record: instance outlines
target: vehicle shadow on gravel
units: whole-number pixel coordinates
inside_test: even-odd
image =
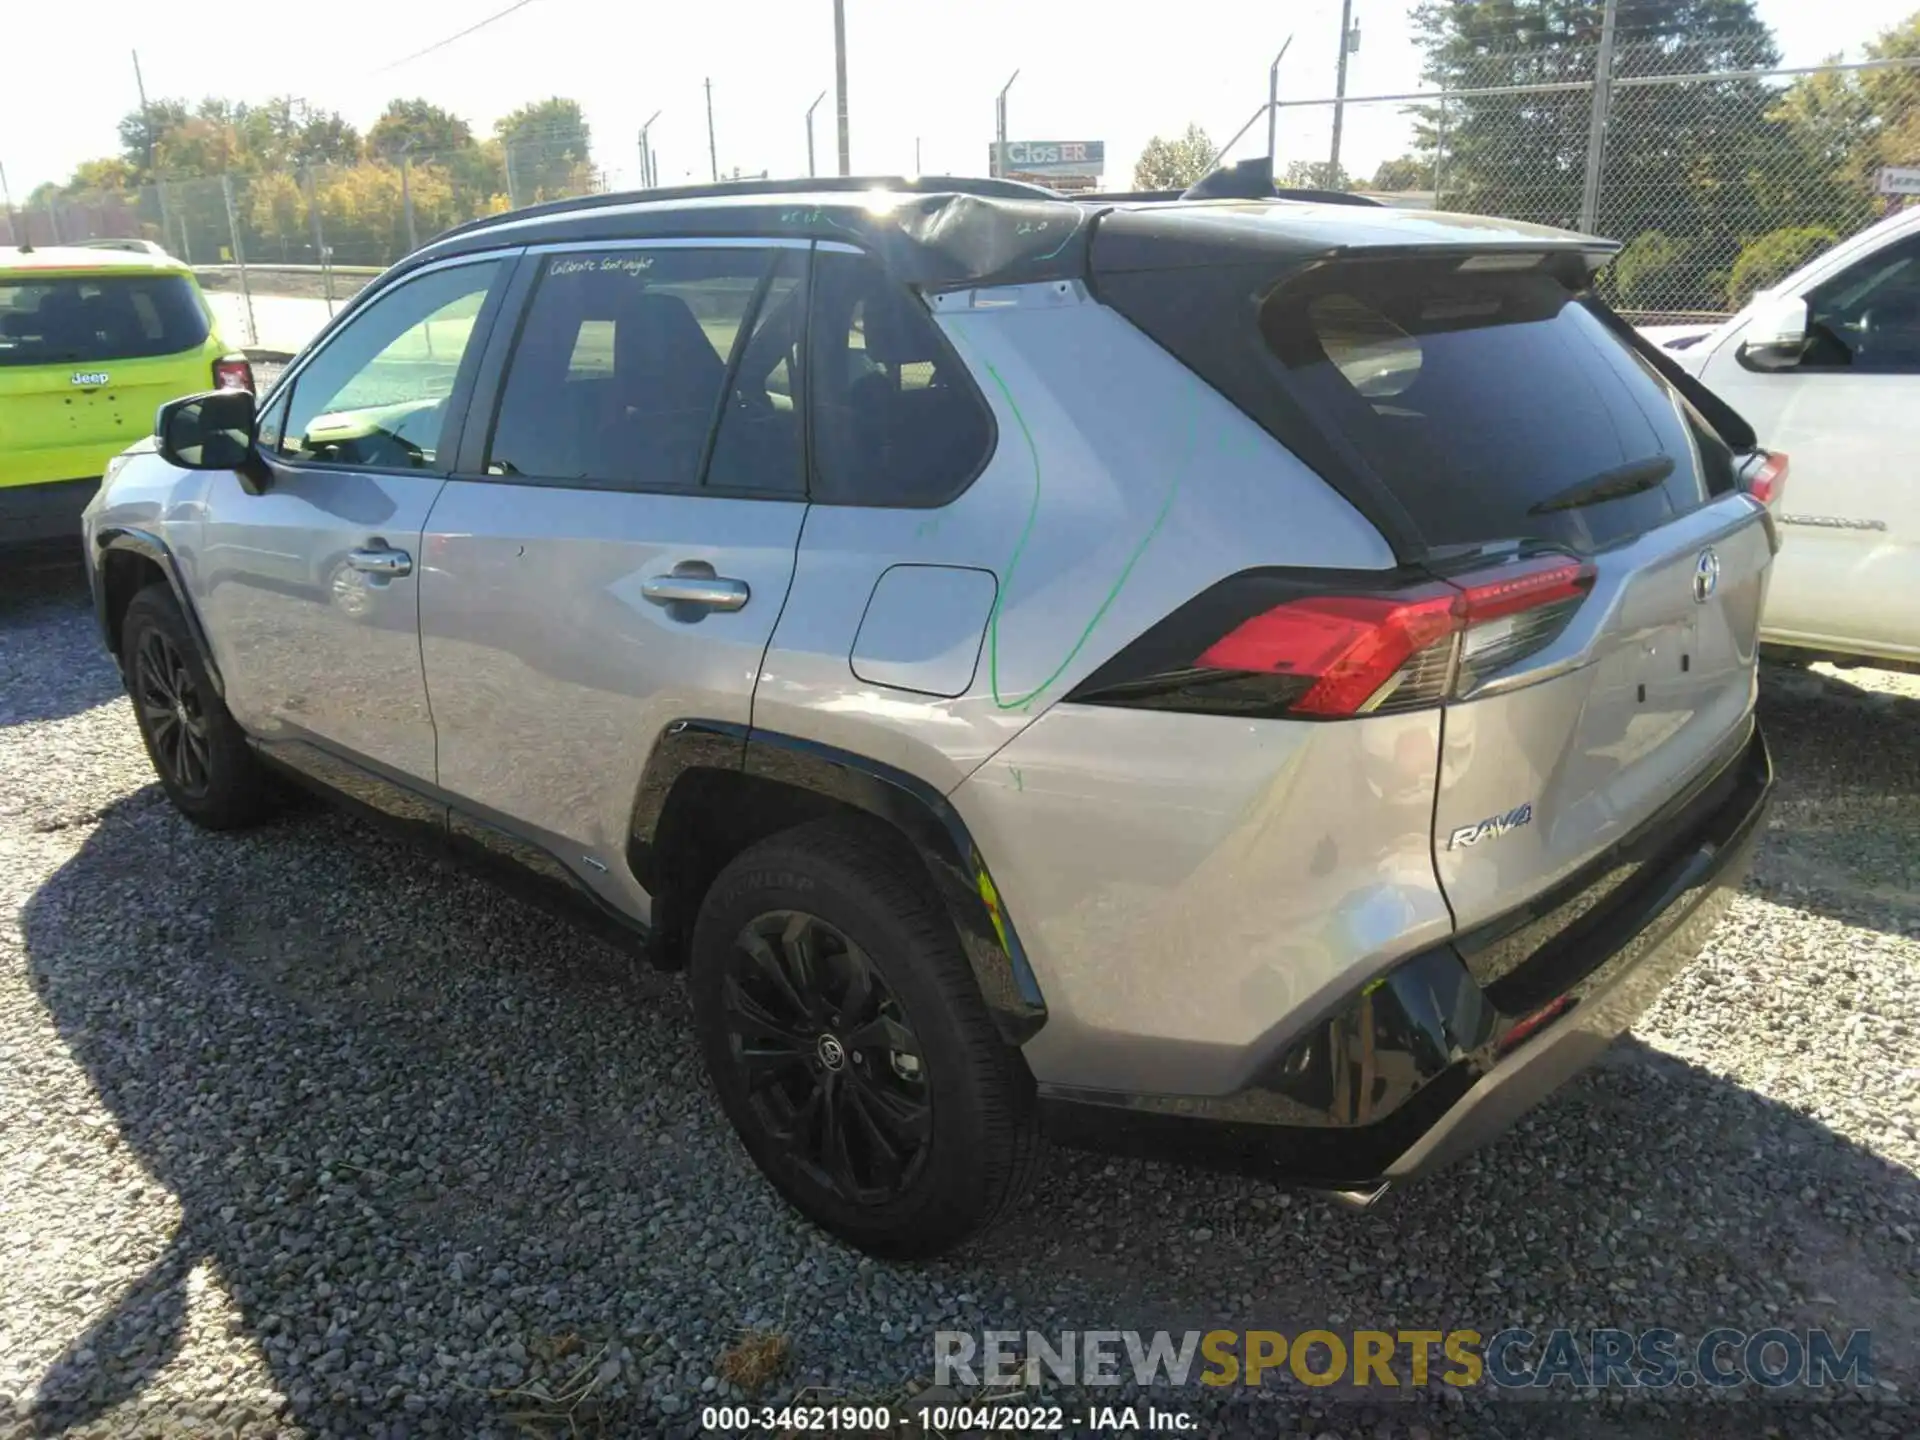
[[[792,1217],[748,1165],[702,1081],[678,980],[630,973],[615,953],[336,815],[305,815],[241,837],[195,833],[149,788],[116,803],[23,911],[23,931],[35,990],[141,1166],[178,1199],[183,1219],[164,1255],[50,1364],[33,1398],[33,1424],[48,1434],[143,1402],[143,1392],[181,1346],[194,1304],[189,1273],[207,1266],[297,1420],[325,1433],[482,1432],[586,1362],[600,1379],[586,1415],[622,1434],[686,1428],[718,1351],[750,1323],[782,1329],[795,1347],[784,1383],[872,1388],[874,1368],[926,1378],[933,1328],[1499,1328],[1503,1323],[1760,1328],[1770,1324],[1873,1328],[1882,1373],[1909,1383],[1920,1297],[1913,1250],[1892,1228],[1920,1225],[1920,1181],[1818,1122],[1716,1075],[1629,1043],[1490,1149],[1356,1216],[1320,1198],[1224,1176],[1066,1154],[1051,1157],[1044,1183],[994,1239],[932,1266],[873,1266]],[[902,1327],[880,1359],[849,1360],[848,1314]],[[273,1420],[232,1398],[201,1421],[246,1428]],[[1528,1432],[1509,1405],[1500,1433]]]
[[[118,674],[92,627],[75,630],[71,622],[74,609],[91,610],[92,604],[82,564],[63,552],[33,551],[24,556],[0,557],[0,727],[66,718],[116,698],[122,691]]]
[[[1817,672],[1770,665],[1762,668],[1760,716],[1771,747],[1778,779],[1768,837],[1757,858],[1751,886],[1771,899],[1848,923],[1898,935],[1920,935],[1920,695],[1880,693]]]

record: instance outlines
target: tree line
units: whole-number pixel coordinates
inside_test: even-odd
[[[1882,166],[1920,165],[1920,68],[1827,69],[1784,82],[1753,74],[1779,65],[1778,46],[1750,0],[1621,0],[1596,230],[1626,243],[1601,283],[1617,305],[1640,311],[1722,311],[1737,307],[1828,245],[1873,221],[1889,203],[1875,193],[1875,176]],[[1425,0],[1412,16],[1428,88],[1450,92],[1507,90],[1410,106],[1415,143],[1364,180],[1321,163],[1295,161],[1276,177],[1281,185],[1432,194],[1435,207],[1573,227],[1579,222],[1604,5],[1601,0]],[[1182,137],[1150,140],[1134,173],[1139,188],[1178,188],[1200,177],[1213,151],[1204,131],[1192,125]],[[1865,47],[1871,61],[1920,60],[1920,11]],[[1679,76],[1714,77],[1632,85],[1618,81]]]
[[[476,137],[467,121],[423,99],[394,99],[363,136],[337,112],[316,109],[288,96],[253,104],[211,96],[195,104],[164,98],[127,114],[119,123],[120,153],[82,162],[67,182],[43,184],[28,197],[25,220],[42,239],[128,234],[153,239],[198,264],[231,258],[235,229],[249,259],[317,260],[323,244],[337,263],[386,264],[441,230],[471,218],[597,188],[590,131],[577,101],[556,97],[526,104],[498,120],[487,138]]]

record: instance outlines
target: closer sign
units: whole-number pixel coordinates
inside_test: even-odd
[[[1104,141],[1011,141],[991,146],[997,172],[1004,175],[1018,174],[1097,177],[1104,172]]]
[[[1876,189],[1879,193],[1887,195],[1920,195],[1920,167],[1881,167],[1877,173]]]

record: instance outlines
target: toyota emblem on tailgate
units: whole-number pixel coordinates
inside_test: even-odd
[[[1693,595],[1696,603],[1703,604],[1716,592],[1721,566],[1714,549],[1709,548],[1702,551],[1697,558],[1693,579]]]

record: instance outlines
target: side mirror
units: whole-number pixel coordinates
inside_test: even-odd
[[[154,428],[160,456],[173,465],[193,470],[239,470],[251,473],[258,469],[253,439],[256,420],[255,397],[246,390],[224,389],[178,399],[159,407]]]
[[[1799,364],[1805,353],[1808,341],[1809,313],[1807,302],[1802,297],[1768,297],[1757,303],[1746,329],[1738,354],[1739,358],[1748,368],[1763,371],[1789,370]]]

